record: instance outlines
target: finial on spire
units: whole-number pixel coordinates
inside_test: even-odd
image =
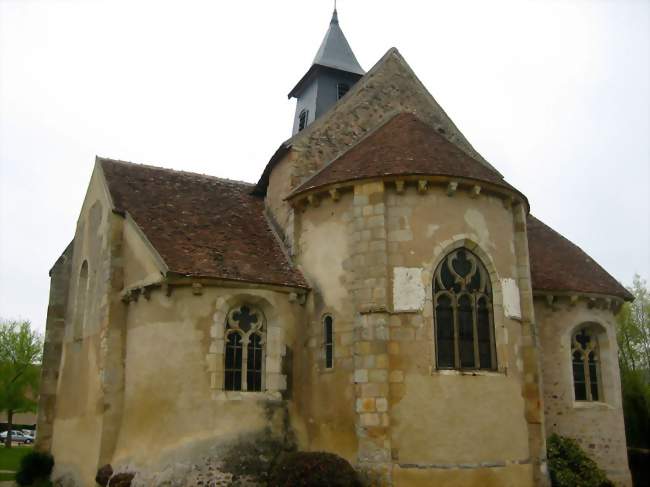
[[[331,21],[330,23],[333,24],[338,24],[337,4],[337,0],[334,0],[334,9]]]

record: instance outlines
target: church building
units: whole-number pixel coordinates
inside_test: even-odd
[[[94,486],[98,469],[130,477],[132,486],[263,485],[270,466],[282,451],[325,451],[347,458],[370,486],[549,486],[545,440],[554,433],[574,438],[617,485],[631,485],[627,462],[614,316],[631,294],[581,249],[532,215],[528,199],[474,149],[394,47],[366,73],[342,33],[336,10],[312,65],[288,94],[297,100],[291,138],[281,143],[255,184],[97,157],[72,241],[52,268],[38,425],[38,447],[55,455],[55,478],[65,486]]]

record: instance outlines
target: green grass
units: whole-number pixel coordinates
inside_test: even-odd
[[[11,473],[1,473],[0,471],[0,482],[7,481],[14,481],[15,479],[15,474]]]
[[[0,449],[0,470],[7,470],[14,471],[18,470],[22,457],[32,451],[32,447],[14,446],[8,449],[3,446]],[[5,480],[1,476],[0,480]],[[8,475],[6,474],[0,474],[1,475]]]

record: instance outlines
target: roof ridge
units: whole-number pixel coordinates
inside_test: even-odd
[[[100,156],[96,156],[96,160],[104,162],[121,164],[141,167],[179,175],[196,176],[208,179],[211,179],[227,183],[231,183],[249,186],[253,186],[256,184],[250,182],[225,178],[207,174],[175,169],[167,168],[150,164],[139,163]]]

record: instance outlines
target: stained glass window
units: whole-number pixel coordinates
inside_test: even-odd
[[[244,305],[230,311],[227,318],[226,327],[224,381],[224,389],[230,391],[263,391],[264,363],[265,320],[263,315],[260,311],[249,306]]]
[[[442,369],[479,369],[496,370],[496,362],[492,308],[492,296],[489,275],[478,257],[468,250],[461,248],[452,252],[445,257],[436,270],[433,281],[434,314],[437,368]]]
[[[598,355],[598,344],[595,335],[586,327],[582,327],[572,338],[572,356],[574,393],[576,401],[599,401],[601,396],[599,388],[600,382],[600,375]]]

